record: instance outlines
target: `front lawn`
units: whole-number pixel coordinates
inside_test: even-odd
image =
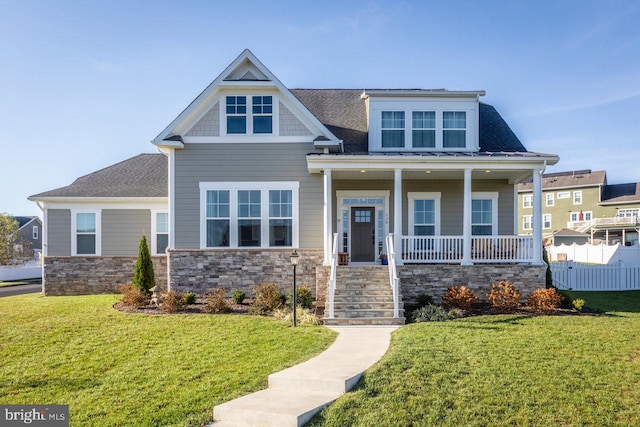
[[[70,404],[71,426],[198,426],[212,420],[212,406],[266,387],[268,375],[307,359],[327,348],[335,338],[335,333],[323,327],[299,327],[294,329],[287,323],[256,316],[228,315],[153,315],[121,313],[111,307],[119,297],[112,295],[65,297],[44,297],[34,294],[0,298],[0,404]]]
[[[521,426],[621,426],[640,425],[640,295],[639,291],[602,293],[572,292],[573,298],[584,298],[591,309],[614,310],[602,315],[532,317],[519,315],[480,316],[444,322],[411,324],[393,333],[390,349],[381,361],[366,373],[357,388],[336,401],[313,420],[313,426]]]

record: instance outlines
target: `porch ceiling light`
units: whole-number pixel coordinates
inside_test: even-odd
[[[491,170],[485,170],[485,173],[491,173]]]
[[[361,169],[360,172],[362,173],[366,173],[366,170],[365,169]]]
[[[429,174],[432,172],[430,170],[426,170],[425,173],[425,174]]]

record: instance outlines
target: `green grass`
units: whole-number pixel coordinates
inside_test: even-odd
[[[355,389],[332,404],[313,420],[312,426],[602,426],[621,426],[640,425],[640,298],[640,292],[572,292],[573,297],[586,299],[588,307],[609,312],[600,316],[550,316],[529,317],[517,315],[483,316],[445,322],[412,324],[394,332],[390,349],[381,361],[368,371]]]
[[[46,297],[31,295],[0,298],[0,404],[70,404],[71,426],[198,426],[212,420],[212,406],[266,387],[268,374],[296,364],[320,352],[333,342],[336,334],[323,327],[300,327],[293,329],[286,323],[261,317],[233,315],[151,315],[122,313],[112,308],[118,297],[113,295],[70,297]]]

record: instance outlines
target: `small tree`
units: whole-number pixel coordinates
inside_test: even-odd
[[[139,247],[139,253],[135,267],[133,280],[132,283],[144,293],[148,295],[150,294],[150,289],[155,286],[155,279],[154,270],[149,248],[147,243],[146,236],[143,235]]]
[[[0,265],[7,265],[18,264],[29,259],[31,256],[29,252],[29,242],[25,241],[21,238],[18,221],[11,215],[4,213],[0,213]]]

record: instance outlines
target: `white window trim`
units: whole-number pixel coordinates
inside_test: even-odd
[[[200,249],[218,248],[223,249],[237,249],[250,250],[258,248],[265,249],[299,248],[299,181],[266,181],[264,182],[200,182]],[[226,191],[230,192],[229,246],[221,247],[206,247],[206,195],[209,190]],[[261,194],[261,245],[257,247],[246,247],[238,246],[238,218],[237,193],[241,190],[259,190]],[[292,190],[292,246],[269,246],[269,190]]]
[[[167,210],[151,210],[151,251],[152,256],[157,255],[164,255],[157,252],[157,235],[158,234],[157,227],[157,214],[161,213],[165,213],[169,216]],[[167,230],[166,234],[169,235],[169,230]],[[166,225],[169,227],[169,224]]]
[[[90,257],[101,256],[101,210],[71,209],[71,256],[83,256]],[[96,237],[95,242],[96,254],[77,254],[77,235],[76,231],[77,221],[77,214],[82,213],[91,213],[95,214],[96,228],[95,235]]]
[[[376,205],[376,219],[375,236],[377,242],[379,238],[384,242],[385,237],[389,234],[389,202],[390,192],[387,190],[370,190],[356,191],[348,190],[346,191],[336,191],[337,208],[339,213],[337,216],[337,229],[340,230],[340,248],[343,245],[342,236],[344,229],[342,214],[344,210],[348,211],[346,230],[348,234],[347,244],[348,252],[351,253],[351,231],[350,222],[351,208],[361,206],[372,206],[368,203],[356,204],[344,204],[342,200],[353,198],[363,199],[378,198],[383,198],[383,206]],[[384,217],[383,236],[377,236],[378,231],[377,222],[378,209],[384,210]]]
[[[542,223],[543,225],[543,229],[551,229],[552,227],[552,215],[550,214],[543,214],[543,218]],[[546,218],[548,218],[548,226],[545,226]]]
[[[32,239],[34,240],[38,240],[39,238],[39,227],[36,225],[35,224],[32,228]]]
[[[582,195],[582,191],[580,190],[573,192],[573,204],[576,205],[582,205],[582,199],[583,201]],[[576,197],[579,197],[579,202],[576,202]]]
[[[557,194],[557,198],[560,199],[568,199],[571,197],[571,193],[568,191],[564,191],[562,192],[558,192]]]
[[[498,236],[498,202],[499,192],[472,192],[472,200],[483,200],[490,199],[492,202],[492,236]],[[472,227],[474,224],[472,221]]]
[[[526,231],[529,231],[533,229],[532,221],[533,217],[532,215],[523,215],[522,229]]]
[[[238,91],[236,92],[226,92],[221,95],[219,112],[220,116],[219,122],[220,124],[220,135],[225,137],[238,139],[246,141],[246,137],[273,137],[279,135],[279,99],[274,92],[250,92]],[[247,112],[244,116],[246,117],[246,133],[242,134],[228,134],[227,129],[226,96],[246,96],[247,100]],[[253,133],[253,96],[272,96],[272,133]],[[256,116],[268,116],[268,114],[256,114]]]
[[[580,211],[571,211],[570,214],[570,222],[580,222],[579,217]],[[593,219],[593,215],[592,211],[582,211],[582,212],[585,219],[581,222],[590,221]],[[575,216],[575,219],[572,219],[573,216]],[[589,216],[589,219],[587,219],[587,216]]]
[[[435,227],[434,236],[441,236],[441,192],[408,192],[407,195],[408,199],[409,231],[408,235],[414,235],[415,217],[414,219],[415,209],[415,200],[434,200],[435,216]]]
[[[547,207],[551,207],[555,205],[555,197],[554,193],[546,193],[545,198],[545,203]]]
[[[524,194],[523,196],[522,203],[522,207],[525,208],[532,208],[533,204],[532,205],[532,200],[533,196],[530,194]]]

